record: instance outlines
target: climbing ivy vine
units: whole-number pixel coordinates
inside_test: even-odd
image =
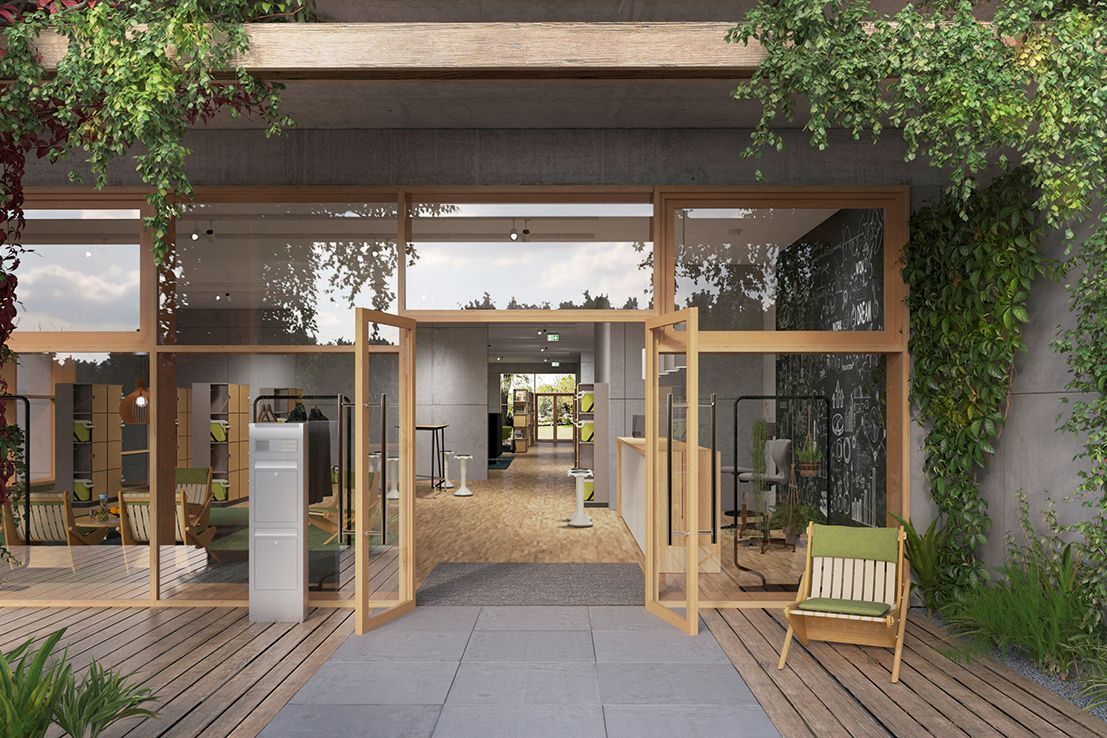
[[[1043,268],[1037,249],[1041,217],[1027,197],[1029,174],[1019,169],[992,184],[964,204],[951,196],[914,214],[903,274],[909,289],[911,324],[910,350],[914,361],[911,390],[921,420],[930,430],[924,443],[924,469],[931,483],[931,494],[950,529],[947,547],[939,556],[944,582],[951,592],[979,580],[982,571],[973,551],[985,541],[990,522],[985,503],[978,491],[976,474],[985,463],[1004,424],[1015,353],[1023,347],[1022,328],[1029,320],[1026,304],[1032,284]]]
[[[977,4],[967,0],[942,0],[908,5],[891,15],[869,0],[760,0],[725,37],[732,44],[760,43],[767,57],[753,75],[734,90],[734,98],[759,102],[763,111],[745,153],[750,158],[785,147],[778,126],[804,114],[804,130],[814,148],[827,148],[831,129],[846,129],[856,139],[902,138],[906,161],[919,159],[948,173],[949,187],[942,201],[914,215],[904,274],[911,288],[913,397],[928,427],[926,468],[934,498],[956,530],[943,564],[954,589],[980,576],[973,551],[985,540],[989,520],[974,479],[1001,428],[1014,355],[1026,315],[1026,292],[1042,265],[1034,250],[1044,228],[1060,228],[1071,241],[1073,225],[1085,221],[1107,184],[1107,4],[1099,0],[1000,0],[989,4],[990,22],[981,22]],[[1094,563],[1106,569],[1107,471],[1107,334],[1105,330],[1107,219],[1101,219],[1084,245],[1073,243],[1071,300],[1077,324],[1058,340],[1075,375],[1071,389],[1090,393],[1093,399],[1074,403],[1065,427],[1085,438],[1085,455],[1092,468],[1082,479],[1082,491],[1097,508],[1096,521],[1085,526]],[[1001,177],[989,190],[980,186],[998,173]]]
[[[8,341],[16,324],[19,262],[23,255],[24,197],[22,180],[28,159],[37,158],[57,162],[74,158],[74,181],[81,178],[77,171],[87,171],[98,189],[106,184],[110,164],[129,157],[149,192],[150,215],[144,221],[153,238],[154,256],[159,262],[171,248],[169,224],[193,193],[185,165],[189,152],[183,140],[188,129],[226,110],[232,115],[252,114],[264,123],[270,136],[292,122],[279,113],[279,87],[249,75],[236,61],[249,46],[244,21],[278,22],[311,19],[314,0],[275,2],[245,0],[0,0],[0,167],[0,367],[12,359]],[[17,427],[8,423],[0,402],[0,500],[8,498],[23,440]],[[41,44],[53,37],[65,42],[64,51],[53,69],[46,67]],[[0,395],[9,389],[0,375]]]

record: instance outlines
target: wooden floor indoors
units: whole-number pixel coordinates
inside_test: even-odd
[[[1107,723],[1091,716],[1064,699],[987,657],[961,663],[950,660],[943,653],[951,650],[938,626],[921,616],[909,618],[900,683],[890,683],[892,652],[885,649],[813,642],[808,649],[794,642],[785,670],[775,668],[786,629],[781,613],[759,610],[705,611],[704,620],[782,736],[929,736],[971,738],[991,736],[1107,736]]]

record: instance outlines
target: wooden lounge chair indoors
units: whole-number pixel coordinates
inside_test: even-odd
[[[108,530],[104,528],[82,529],[75,524],[75,516],[69,491],[57,493],[32,493],[30,508],[30,541],[24,541],[22,536],[23,526],[17,524],[10,500],[3,504],[3,525],[5,540],[10,545],[20,546],[40,544],[97,545],[106,537]]]
[[[903,528],[868,528],[814,525],[808,525],[806,563],[797,601],[783,610],[789,625],[777,668],[784,669],[794,634],[805,645],[812,640],[894,648],[892,683],[898,683],[910,590],[909,568],[904,556],[905,538]]]
[[[339,522],[339,514],[338,495],[342,494],[342,490],[336,489],[332,495],[324,499],[318,504],[308,506],[308,522],[313,526],[330,535],[323,543],[324,546],[331,544],[338,537],[340,529]],[[369,480],[369,489],[373,490],[377,477],[377,473],[370,473]],[[347,520],[352,521],[352,515],[350,510],[343,510],[343,514],[347,515]],[[351,529],[347,524],[347,530]]]
[[[175,493],[176,503],[176,543],[193,545],[205,549],[214,560],[219,561],[219,557],[207,547],[215,537],[216,529],[210,523],[210,507],[212,499],[212,473],[210,468],[177,468]],[[151,524],[149,491],[133,492],[124,491],[120,496],[121,533],[124,545],[143,545],[149,543]]]

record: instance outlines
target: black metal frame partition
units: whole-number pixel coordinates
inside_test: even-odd
[[[743,395],[734,400],[733,456],[735,472],[733,478],[734,503],[737,511],[738,489],[738,475],[737,471],[739,427],[739,403],[748,400],[772,400],[777,402],[804,401],[820,401],[824,403],[826,408],[824,442],[823,448],[826,461],[826,500],[827,522],[833,524],[831,500],[832,455],[830,451],[830,428],[831,406],[830,399],[823,395]],[[793,445],[793,455],[796,449]]]

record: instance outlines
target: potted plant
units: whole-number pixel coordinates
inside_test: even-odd
[[[795,549],[799,536],[803,534],[810,522],[818,518],[818,513],[814,506],[803,504],[799,501],[798,492],[793,488],[789,493],[783,503],[777,506],[773,512],[770,524],[771,528],[782,530],[784,535],[785,544]]]
[[[795,451],[797,470],[800,476],[806,478],[817,477],[821,469],[822,456],[822,452],[814,443],[812,434],[808,431],[804,444]]]

